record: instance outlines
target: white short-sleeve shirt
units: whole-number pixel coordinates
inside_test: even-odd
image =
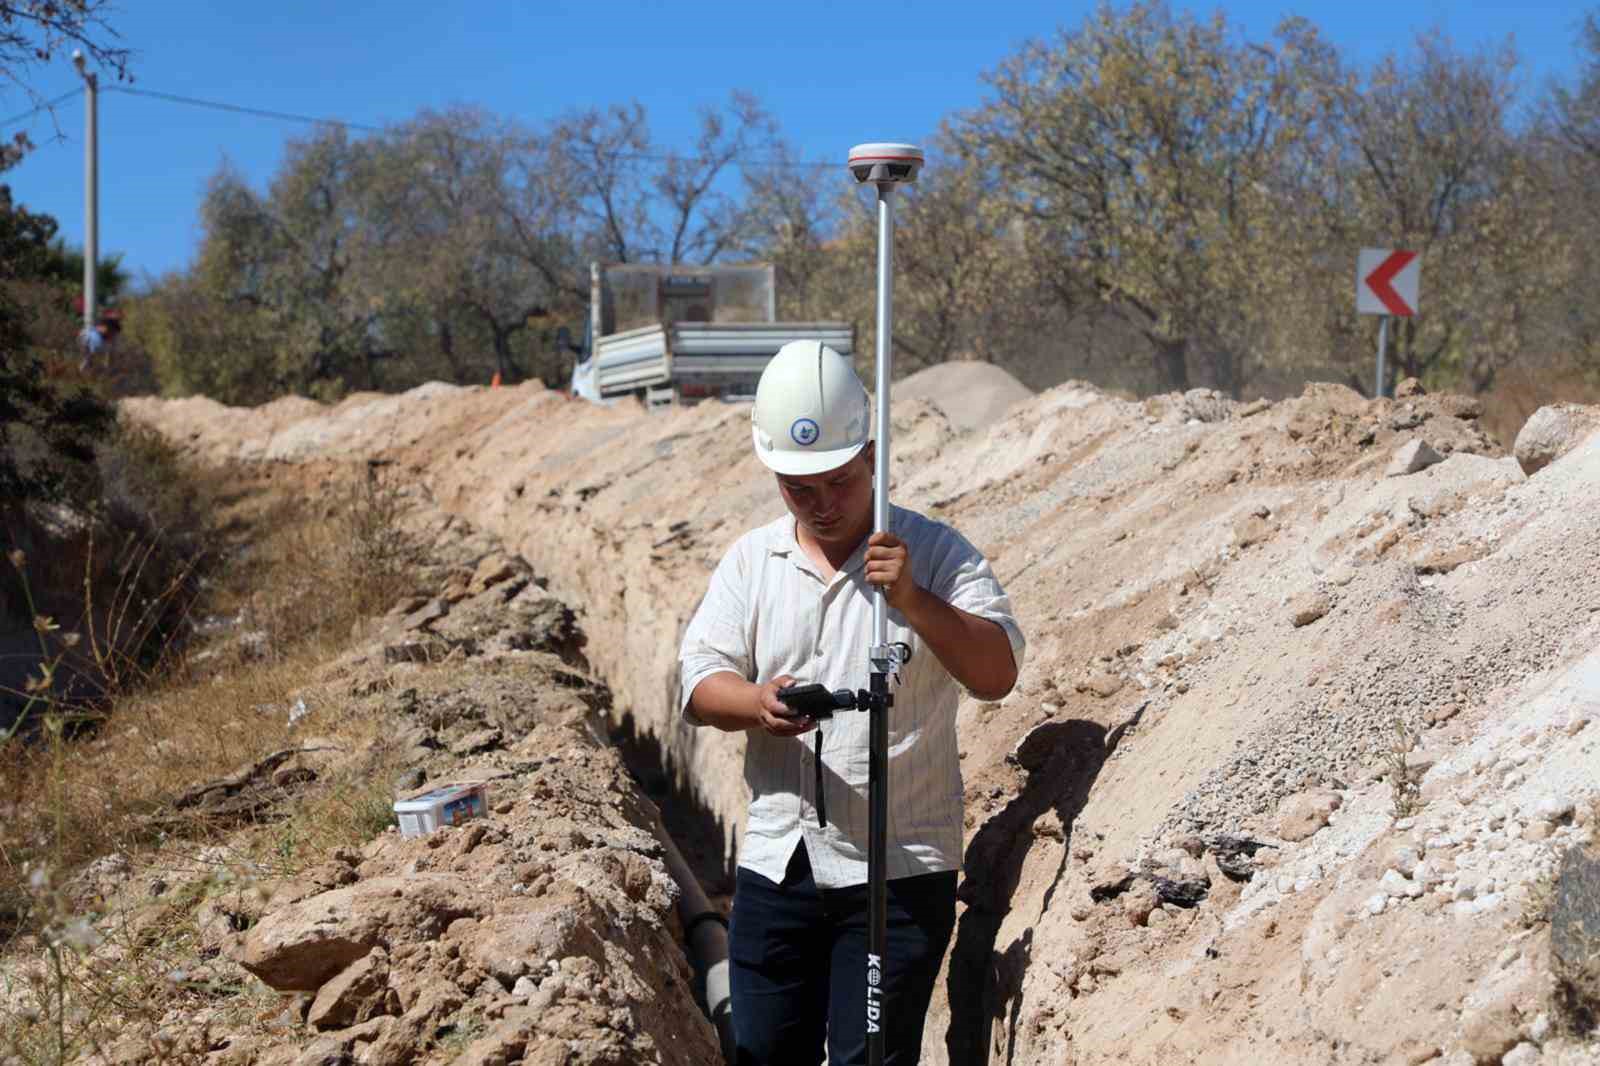
[[[866,689],[869,683],[874,590],[864,580],[865,542],[828,581],[796,542],[794,517],[787,515],[740,538],[717,565],[705,597],[685,632],[680,654],[681,709],[686,721],[702,726],[687,706],[697,685],[712,674],[728,671],[757,684],[785,674],[832,689]],[[826,829],[818,825],[813,734],[781,739],[756,728],[747,732],[745,774],[752,798],[738,865],[780,882],[797,843],[803,839],[818,887],[853,886],[867,881],[869,715],[848,710],[822,722]],[[889,726],[889,824],[887,828],[887,875],[891,879],[960,868],[963,832],[962,785],[955,722],[961,687],[897,612],[889,610],[889,641],[909,644],[913,653],[895,686]],[[916,583],[962,611],[999,623],[1006,634],[1019,672],[1026,644],[1005,593],[982,554],[952,528],[914,512],[893,507],[889,528],[907,544]]]

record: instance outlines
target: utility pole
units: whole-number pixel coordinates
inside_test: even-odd
[[[74,50],[73,63],[86,84],[85,127],[85,201],[84,276],[83,325],[85,330],[93,331],[97,320],[98,208],[98,174],[97,141],[98,82],[96,73],[87,71],[82,50]]]

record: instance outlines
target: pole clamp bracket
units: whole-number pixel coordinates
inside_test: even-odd
[[[904,642],[896,642],[873,646],[869,649],[869,660],[874,670],[883,673],[898,673],[898,667],[910,661],[912,656],[910,645]]]

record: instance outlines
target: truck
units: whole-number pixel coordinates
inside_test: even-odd
[[[649,408],[712,399],[734,400],[753,396],[762,371],[781,346],[795,340],[818,341],[849,357],[854,351],[854,325],[843,321],[777,322],[775,269],[771,263],[709,266],[593,263],[590,268],[590,301],[582,343],[570,345],[575,354],[572,393],[599,404],[635,396]]]

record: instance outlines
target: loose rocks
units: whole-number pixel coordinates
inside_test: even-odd
[[[1441,456],[1424,440],[1414,439],[1396,451],[1384,474],[1389,477],[1402,476],[1412,474],[1443,461]]]
[[[526,570],[526,565],[502,553],[496,552],[486,556],[480,561],[474,572],[469,588],[472,593],[478,593],[516,576]]]
[[[416,936],[438,935],[453,919],[471,914],[458,877],[419,874],[414,877],[379,878],[319,895],[264,917],[247,935],[238,962],[268,985],[281,991],[312,991],[365,955],[392,929],[414,930]]]
[[[1404,876],[1396,870],[1390,869],[1384,875],[1380,882],[1380,887],[1386,896],[1392,899],[1413,898],[1419,898],[1423,893],[1422,886]]]
[[[377,948],[347,968],[321,988],[311,1006],[307,1019],[308,1023],[320,1030],[336,1029],[367,1021],[376,1015],[394,1013],[399,1002],[388,986],[388,955],[382,948]]]
[[[1508,1002],[1496,1002],[1463,1017],[1462,1047],[1479,1063],[1494,1063],[1519,1042],[1519,1025],[1515,1010]]]
[[[1326,615],[1330,609],[1330,603],[1325,596],[1313,593],[1301,597],[1290,604],[1290,616],[1293,627],[1299,628],[1312,624]]]
[[[1120,691],[1124,684],[1123,679],[1117,675],[1106,671],[1095,671],[1081,679],[1076,686],[1078,692],[1088,692],[1100,698],[1108,698]]]
[[[1600,418],[1596,418],[1593,409],[1570,404],[1558,404],[1540,408],[1528,420],[1519,432],[1514,445],[1514,454],[1523,471],[1530,476],[1570,451],[1591,433],[1600,428]]]
[[[1546,822],[1553,823],[1559,823],[1570,821],[1573,815],[1575,806],[1572,800],[1563,796],[1551,795],[1543,798],[1538,802],[1537,811],[1540,818]]]
[[[1159,898],[1154,886],[1146,882],[1140,882],[1123,894],[1123,909],[1132,925],[1141,926],[1146,925],[1159,902]]]
[[[1328,824],[1332,812],[1338,809],[1342,801],[1338,793],[1327,789],[1313,789],[1285,798],[1278,808],[1277,829],[1279,837],[1287,841],[1296,842],[1306,839]]]
[[[1528,1042],[1524,1042],[1519,1044],[1501,1058],[1501,1066],[1533,1066],[1540,1061],[1541,1057],[1538,1047]]]

